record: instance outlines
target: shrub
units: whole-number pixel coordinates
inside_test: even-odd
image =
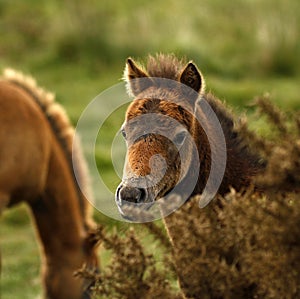
[[[257,136],[247,128],[247,121],[240,122],[238,130],[268,162],[264,175],[256,179],[258,189],[251,188],[238,192],[232,189],[224,198],[218,197],[206,208],[200,209],[198,205],[199,196],[194,196],[178,210],[164,219],[171,245],[162,228],[156,223],[146,224],[148,231],[159,243],[164,256],[163,270],[153,254],[147,253],[147,247],[140,242],[141,229],[131,229],[124,238],[116,235],[108,236],[99,228],[98,235],[105,247],[112,251],[111,263],[100,273],[92,277],[95,281],[95,298],[186,298],[205,299],[300,298],[300,203],[299,199],[300,183],[300,116],[296,113],[288,116],[272,105],[268,97],[259,97],[254,101],[259,117],[265,116],[273,137],[268,139]],[[172,279],[179,281],[180,291],[172,286]],[[88,275],[83,270],[80,275]]]

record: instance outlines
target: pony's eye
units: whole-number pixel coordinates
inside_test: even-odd
[[[179,146],[183,144],[186,137],[187,133],[186,131],[182,131],[178,133],[177,133],[173,141],[176,144],[174,145],[179,145]]]
[[[121,129],[121,133],[124,138],[125,140],[126,138],[126,133],[124,129]]]

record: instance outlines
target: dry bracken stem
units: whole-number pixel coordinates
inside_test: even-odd
[[[237,125],[237,129],[239,133],[250,145],[251,148],[256,149],[256,151],[260,151],[266,156],[268,156],[271,152],[273,143],[259,136],[253,132],[249,130],[248,126],[247,121],[244,117]]]
[[[266,95],[262,97],[258,97],[254,100],[261,114],[263,114],[267,115],[269,119],[278,130],[283,136],[287,135],[288,131],[288,129],[286,123],[286,118],[283,112],[279,110],[279,108],[274,105],[270,100],[269,96],[267,95]]]

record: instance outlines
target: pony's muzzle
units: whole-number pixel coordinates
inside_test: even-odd
[[[130,186],[125,186],[127,185],[120,184],[117,189],[116,194],[116,201],[119,207],[127,203],[128,204],[138,204],[143,203],[146,201],[147,197],[147,190],[143,188],[139,188]]]

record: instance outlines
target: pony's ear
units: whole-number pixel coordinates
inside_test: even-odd
[[[127,88],[129,93],[135,96],[139,94],[148,87],[149,87],[151,79],[149,77],[147,73],[137,66],[133,59],[129,58],[128,58],[126,62],[126,65],[124,73],[124,78],[127,83]]]
[[[181,73],[179,77],[179,81],[184,84],[196,91],[198,93],[203,93],[205,89],[205,85],[203,77],[201,73],[193,62],[190,61],[184,68]]]

